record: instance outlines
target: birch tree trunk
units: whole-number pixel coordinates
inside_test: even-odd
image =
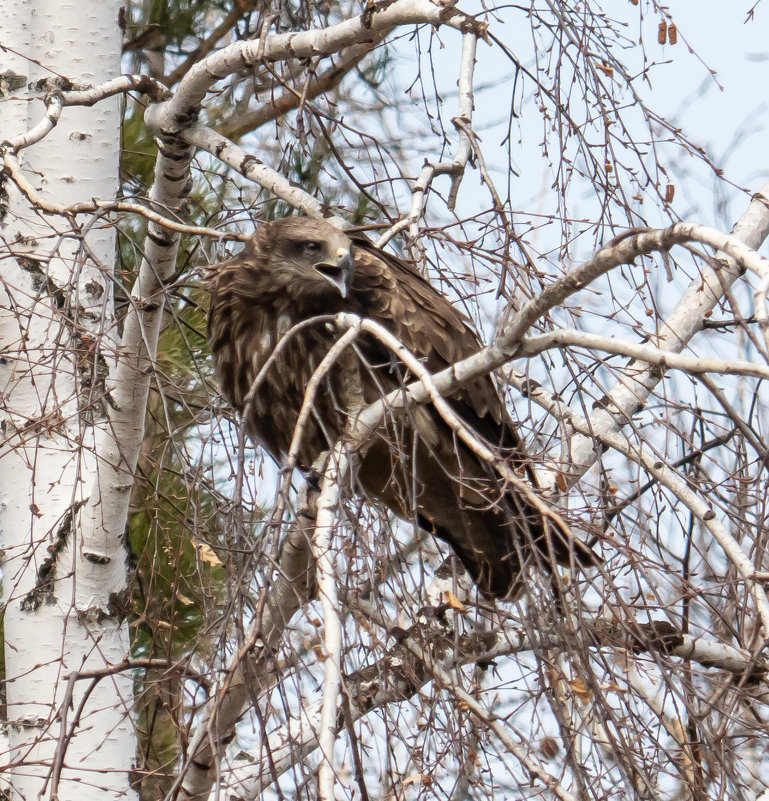
[[[44,213],[9,180],[2,195],[0,338],[0,389],[4,402],[0,445],[0,534],[2,538],[7,708],[7,765],[3,777],[15,798],[103,799],[132,797],[128,773],[135,755],[135,735],[131,716],[132,676],[104,669],[125,659],[129,645],[126,611],[126,556],[123,541],[101,525],[101,510],[87,507],[101,476],[112,473],[95,446],[109,437],[109,378],[116,355],[111,272],[115,257],[115,226],[101,216],[72,218]],[[118,185],[120,107],[117,97],[91,107],[66,108],[57,121],[56,91],[108,79],[120,74],[119,0],[71,2],[1,0],[0,39],[4,46],[0,138],[31,188],[47,203],[67,205],[84,197],[114,198]],[[35,132],[54,124],[56,128],[37,142]],[[83,528],[91,532],[85,544]]]

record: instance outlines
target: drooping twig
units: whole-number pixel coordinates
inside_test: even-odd
[[[663,486],[667,487],[696,517],[719,544],[746,584],[755,602],[763,628],[765,640],[769,643],[769,601],[762,584],[756,577],[755,567],[736,539],[732,536],[705,499],[701,498],[686,482],[675,469],[636,447],[622,433],[609,431],[596,432],[585,418],[573,412],[560,400],[541,391],[537,399],[539,403],[548,407],[550,412],[559,419],[568,422],[575,432],[592,438],[615,450],[641,466]]]
[[[377,247],[382,247],[401,231],[408,229],[410,238],[415,241],[419,232],[418,222],[424,211],[432,181],[437,176],[447,174],[453,176],[448,199],[448,208],[453,209],[472,149],[468,134],[456,124],[456,120],[460,120],[467,124],[471,121],[474,108],[473,85],[477,39],[476,33],[466,33],[463,38],[463,43],[458,82],[459,93],[458,114],[455,119],[455,125],[460,133],[459,142],[452,161],[445,161],[434,164],[426,161],[412,188],[412,198],[411,207],[407,215],[384,232],[375,243]]]
[[[221,756],[220,750],[230,739],[235,724],[253,698],[268,691],[281,677],[275,669],[274,652],[296,611],[311,598],[315,589],[312,547],[318,489],[306,484],[301,495],[296,521],[283,542],[275,576],[260,598],[260,605],[243,648],[228,667],[226,680],[222,682],[196,729],[175,784],[166,796],[169,801],[180,786],[186,798],[201,801],[207,798],[214,778],[211,769]]]
[[[461,665],[492,662],[503,657],[545,648],[558,652],[566,647],[558,632],[540,631],[537,642],[532,641],[530,627],[504,626],[485,632],[471,632],[455,638],[453,633],[439,625],[437,616],[423,616],[422,620],[397,636],[395,644],[373,664],[360,669],[344,679],[353,722],[389,704],[411,698],[429,681],[432,674],[418,653],[433,653],[433,665],[449,670]],[[582,619],[580,632],[588,647],[626,650],[634,654],[657,653],[697,663],[704,667],[726,671],[738,679],[747,680],[746,690],[752,698],[769,704],[769,689],[766,684],[767,665],[754,659],[749,651],[703,637],[680,633],[671,625],[661,621],[645,624],[630,621],[623,623]],[[303,711],[303,719],[299,728],[293,727],[291,737],[284,727],[271,734],[269,748],[273,758],[273,771],[263,767],[258,752],[248,752],[231,765],[226,777],[226,790],[239,798],[258,797],[274,780],[300,761],[304,761],[317,749],[322,701]],[[349,598],[348,605],[354,613],[359,607],[367,617],[386,631],[393,626],[379,611],[355,598]],[[383,674],[389,678],[387,682],[380,681]]]

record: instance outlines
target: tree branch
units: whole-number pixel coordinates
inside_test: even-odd
[[[381,248],[401,231],[408,229],[412,240],[416,240],[419,232],[418,221],[425,209],[427,195],[434,178],[439,175],[448,174],[452,176],[452,180],[448,202],[448,207],[453,210],[465,169],[472,151],[470,140],[466,132],[457,126],[460,136],[456,152],[452,161],[435,164],[425,162],[419,177],[412,188],[412,199],[411,208],[408,214],[385,231],[375,243],[377,247]],[[474,108],[473,89],[477,35],[473,33],[466,33],[463,38],[463,44],[458,83],[459,92],[458,115],[455,119],[468,123],[472,120],[472,113]]]
[[[311,100],[338,87],[346,75],[360,63],[368,54],[374,50],[392,30],[384,29],[368,42],[352,45],[342,50],[333,66],[317,75],[313,74],[304,82],[293,88],[289,87],[277,98],[270,97],[260,106],[226,120],[217,127],[220,135],[231,140],[236,140],[268,123],[281,117],[298,108],[303,99]]]
[[[323,696],[318,742],[323,758],[319,769],[318,784],[318,796],[321,801],[334,801],[334,788],[337,772],[334,754],[337,726],[337,717],[341,686],[342,644],[342,626],[337,589],[337,581],[331,554],[331,545],[339,502],[340,482],[346,473],[348,465],[347,448],[341,441],[331,452],[323,475],[312,547],[317,569],[318,591],[323,611],[324,637],[325,646]]]
[[[703,326],[704,322],[728,289],[741,276],[743,268],[736,259],[724,253],[716,253],[716,268],[704,267],[700,276],[694,279],[671,313],[661,325],[656,338],[657,347],[669,351],[680,352]],[[633,362],[626,367],[625,373],[632,376],[632,381],[619,380],[606,396],[605,403],[591,415],[591,432],[618,431],[645,402],[664,375],[642,363]],[[769,183],[752,197],[747,210],[733,228],[732,237],[757,250],[769,234]],[[592,435],[579,435],[569,440],[570,482],[574,483],[589,469],[597,457]]]
[[[614,338],[571,329],[559,329],[552,332],[524,339],[515,354],[515,358],[529,358],[551,349],[571,346],[603,351],[608,353],[630,357],[638,361],[664,368],[678,369],[693,374],[715,373],[716,374],[750,376],[769,380],[769,367],[745,361],[686,356],[672,351],[663,350],[650,345],[632,343]]]
[[[164,131],[177,133],[190,123],[189,112],[200,105],[213,84],[225,77],[253,67],[264,61],[315,58],[330,55],[353,45],[372,42],[381,33],[402,25],[421,24],[444,25],[485,37],[487,26],[453,7],[456,0],[442,4],[426,0],[394,0],[394,2],[375,2],[367,6],[362,14],[323,29],[275,34],[264,39],[237,42],[210,55],[193,66],[180,82],[173,98],[162,105],[156,114]]]
[[[380,626],[392,631],[396,642],[376,663],[362,668],[343,679],[349,699],[353,722],[382,707],[410,699],[430,681],[434,672],[424,654],[433,654],[432,665],[445,672],[467,664],[488,664],[499,658],[536,650],[567,651],[574,644],[565,642],[559,634],[547,631],[537,632],[537,641],[532,641],[530,627],[496,626],[493,631],[472,632],[458,636],[442,622],[441,614],[422,614],[422,620],[405,631],[393,629],[370,605],[350,597],[351,608],[360,610]],[[582,620],[579,631],[587,648],[608,648],[637,654],[643,652],[658,653],[698,663],[704,667],[723,670],[746,682],[743,689],[757,700],[769,704],[769,688],[766,684],[767,664],[757,660],[746,650],[704,638],[680,633],[666,621],[613,623],[602,620]],[[299,762],[305,762],[318,747],[320,703],[302,711],[303,720],[298,732],[281,729],[271,734],[267,746],[272,755],[274,772],[263,766],[263,756],[258,749],[250,749],[227,768],[225,787],[220,788],[242,799],[258,797],[279,777]]]
[[[341,228],[346,226],[346,221],[332,213],[330,208],[299,187],[291,184],[284,176],[261,163],[259,160],[211,129],[199,123],[194,123],[180,132],[180,136],[189,144],[210,153],[249,180],[263,187],[309,216],[324,219]],[[152,113],[152,108],[147,111],[147,122],[150,127],[158,127],[160,122]]]
[[[765,646],[769,643],[769,602],[761,581],[756,580],[756,569],[740,545],[728,531],[724,524],[716,519],[716,514],[710,505],[693,491],[675,469],[632,445],[624,435],[615,431],[595,432],[590,421],[575,413],[559,400],[543,392],[539,392],[537,402],[544,406],[557,418],[568,422],[575,432],[594,439],[615,450],[641,466],[661,484],[669,489],[692,513],[712,535],[744,580],[754,599],[764,632]],[[566,481],[573,484],[573,476],[563,475]]]
[[[83,214],[104,214],[118,212],[139,215],[155,225],[173,232],[213,238],[224,241],[246,241],[249,237],[236,233],[226,232],[200,226],[188,225],[169,218],[142,205],[123,201],[108,201],[95,198],[91,200],[67,205],[47,201],[24,176],[18,161],[11,152],[5,151],[3,155],[4,166],[9,176],[16,186],[35,208],[47,214],[58,215],[70,219]],[[160,204],[150,192],[149,202],[154,203],[165,210],[172,210],[176,207]]]

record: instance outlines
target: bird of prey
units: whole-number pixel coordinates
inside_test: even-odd
[[[260,225],[239,255],[206,271],[211,297],[207,331],[216,371],[225,398],[238,411],[246,414],[247,433],[278,461],[286,457],[309,379],[338,337],[327,316],[346,311],[375,320],[391,332],[434,374],[482,348],[469,320],[407,262],[375,247],[367,238],[348,235],[326,221],[291,216]],[[411,521],[450,544],[483,595],[504,599],[517,598],[522,588],[524,561],[538,553],[546,567],[558,564],[593,564],[600,561],[585,544],[572,537],[564,524],[545,523],[530,494],[501,480],[497,472],[461,442],[430,404],[391,414],[361,450],[356,482],[368,498],[391,509],[398,517]],[[362,335],[344,358],[336,361],[323,378],[301,440],[297,464],[306,470],[342,436],[348,416],[414,379],[402,363],[372,336]],[[534,476],[503,401],[491,376],[480,377],[455,390],[447,399],[456,414],[512,467],[534,484]],[[301,322],[307,322],[284,343],[246,409],[245,400],[254,379],[288,331]]]

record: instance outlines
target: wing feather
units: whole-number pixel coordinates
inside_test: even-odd
[[[361,313],[381,323],[392,333],[434,373],[441,371],[457,361],[471,356],[482,348],[482,344],[474,330],[469,319],[440,293],[407,262],[375,247],[368,240],[355,237],[355,271],[354,294],[362,306]],[[469,383],[449,397],[452,405],[464,420],[493,444],[506,448],[516,448],[519,441],[494,381],[490,376],[484,376]]]

